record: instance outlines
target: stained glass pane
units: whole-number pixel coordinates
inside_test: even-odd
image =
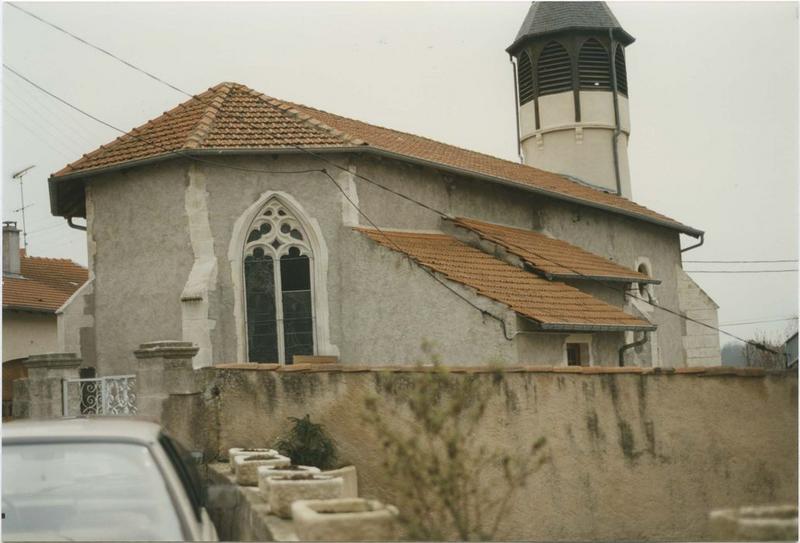
[[[285,364],[292,364],[294,355],[313,355],[313,329],[310,274],[310,262],[307,256],[300,256],[298,251],[294,249],[289,254],[281,259],[281,277],[284,327],[285,359]]]
[[[278,352],[274,268],[274,261],[269,255],[249,256],[245,259],[245,281],[247,312],[248,352],[249,360],[255,362],[279,362]]]

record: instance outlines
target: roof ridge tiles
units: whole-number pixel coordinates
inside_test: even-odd
[[[183,147],[186,149],[193,149],[200,148],[211,129],[216,118],[231,90],[230,86],[223,84],[215,91],[216,93],[210,104],[208,104],[205,112],[192,132],[187,138],[186,142]],[[198,97],[193,95],[193,99],[202,100]]]

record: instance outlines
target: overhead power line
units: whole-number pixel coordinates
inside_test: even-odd
[[[778,259],[774,260],[683,260],[684,263],[698,263],[729,264],[740,264],[763,263],[794,263],[798,262],[798,259]]]
[[[588,280],[596,282],[608,288],[622,293],[626,296],[639,300],[661,310],[678,317],[726,335],[744,343],[752,345],[758,349],[778,354],[776,351],[760,343],[742,338],[719,328],[708,324],[646,299],[637,296],[628,291],[614,287],[584,274],[565,265],[529,250],[517,246],[517,250],[526,250],[537,256],[572,272]],[[7,4],[93,48],[115,59],[129,67],[165,85],[174,90],[202,103],[207,104],[204,100],[187,92],[149,72],[69,32],[58,26],[43,19],[12,3]],[[343,171],[349,172],[354,176],[380,187],[443,217],[449,217],[449,215],[428,205],[380,184],[362,175],[353,172],[307,149],[295,145],[291,147],[315,157]],[[99,122],[116,130],[121,130],[83,111],[41,87],[4,64],[4,67],[42,91],[61,102]],[[197,161],[203,161],[196,157],[192,157],[177,151],[168,151],[174,154],[178,154]],[[320,172],[330,177],[328,171],[323,170],[309,170],[305,173]],[[211,162],[214,166],[237,168],[232,166]],[[250,171],[259,171],[263,173],[279,173],[270,171],[251,169],[246,169]],[[279,109],[265,100],[265,104],[277,110]],[[360,209],[356,206],[359,213],[366,217]],[[339,191],[343,191],[335,181]],[[384,234],[385,239],[391,239]],[[301,173],[299,172],[285,172],[289,173]],[[245,124],[251,124],[244,120]],[[487,313],[481,309],[481,313]]]
[[[764,269],[760,270],[683,270],[689,273],[707,273],[730,274],[743,274],[766,273],[774,273],[797,272],[799,269],[787,269],[769,270]]]
[[[798,320],[797,315],[792,317],[773,319],[762,320],[750,321],[739,322],[721,323],[720,326],[727,326],[725,327],[735,326],[755,324],[769,323],[776,322],[781,322],[793,320]]]

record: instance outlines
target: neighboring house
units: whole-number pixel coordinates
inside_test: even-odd
[[[633,41],[602,2],[534,5],[509,51],[515,57],[518,79],[520,142],[527,163],[523,165],[274,98],[235,83],[222,83],[54,173],[49,180],[52,212],[61,217],[86,219],[89,265],[93,279],[64,309],[62,330],[103,375],[129,373],[140,342],[181,338],[199,345],[196,367],[236,361],[292,363],[296,355],[329,355],[351,364],[410,364],[421,360],[420,343],[429,339],[445,364],[505,363],[599,365],[624,364],[686,366],[688,361],[719,365],[719,346],[686,322],[647,303],[698,311],[716,323],[716,306],[708,297],[697,296],[682,268],[680,234],[702,239],[703,232],[632,202],[627,161],[628,112],[623,47]],[[706,356],[689,357],[688,350],[702,344]]]
[[[7,408],[10,404],[14,380],[26,375],[22,361],[31,355],[59,351],[56,311],[88,280],[88,270],[70,260],[45,258],[28,256],[19,246],[19,232],[14,221],[3,222],[3,344],[2,348],[3,364],[3,417],[8,416]]]
[[[797,367],[798,361],[798,332],[795,332],[792,336],[787,339],[783,346],[783,350],[785,354],[787,367]]]

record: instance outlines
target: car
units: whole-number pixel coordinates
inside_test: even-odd
[[[144,541],[217,541],[217,533],[205,507],[205,490],[194,461],[184,448],[154,423],[117,417],[34,421],[13,421],[2,425],[2,535],[4,541],[58,540],[85,541],[139,540]]]

